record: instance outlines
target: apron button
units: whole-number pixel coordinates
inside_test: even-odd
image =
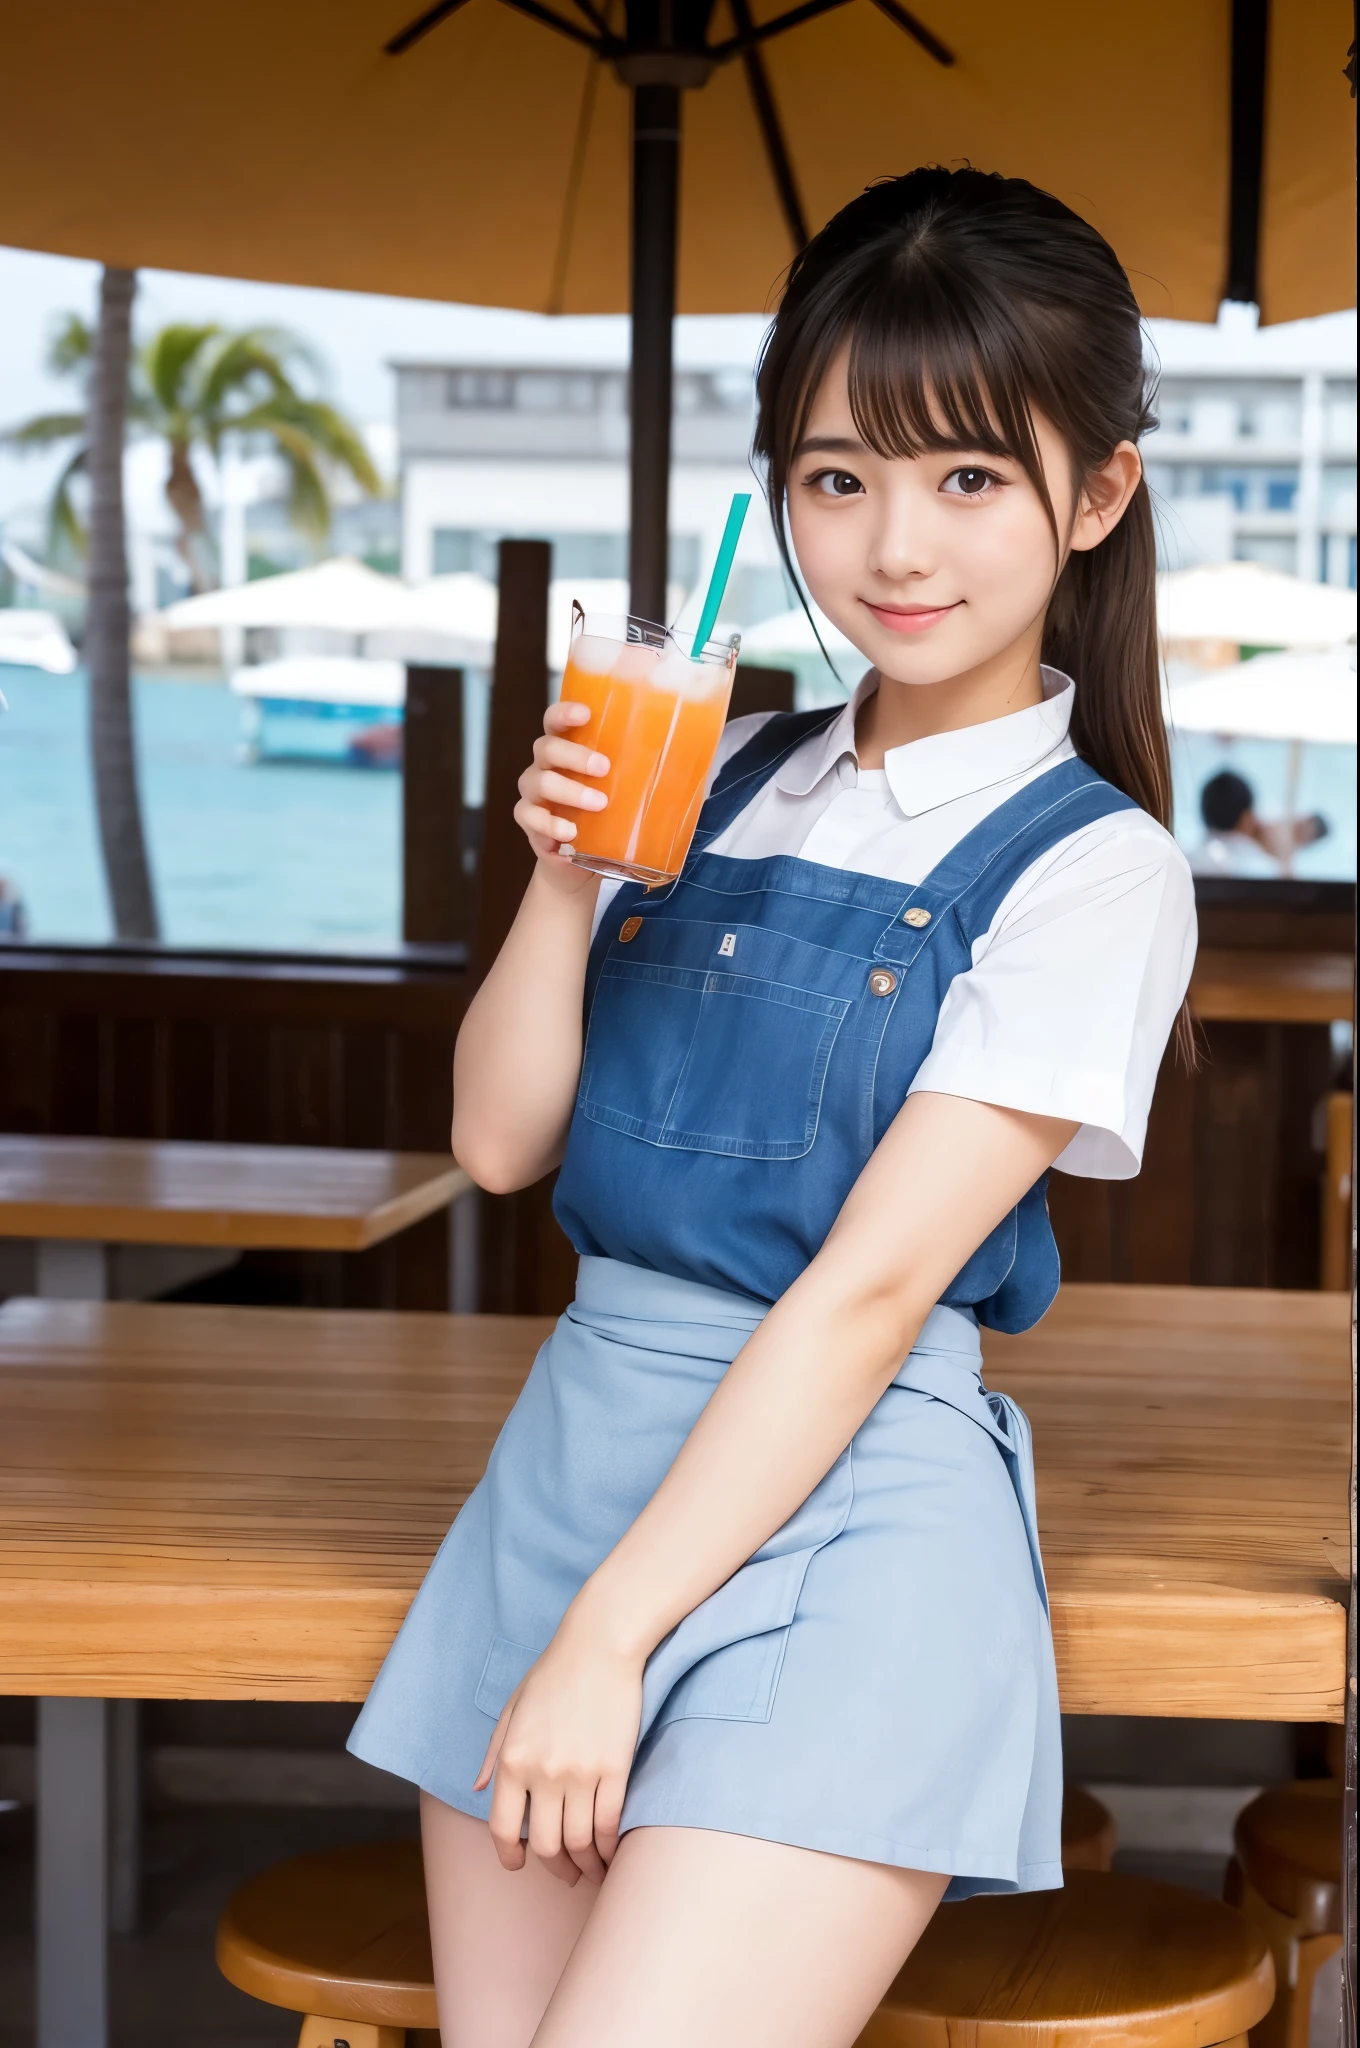
[[[869,975],[869,988],[876,997],[887,997],[897,988],[897,977],[892,971],[885,969],[876,969]]]
[[[903,922],[909,926],[918,929],[925,927],[931,920],[931,912],[923,907],[913,907],[903,913]]]
[[[631,942],[642,928],[642,919],[637,916],[631,916],[624,921],[620,929],[618,935],[619,942],[625,944]]]

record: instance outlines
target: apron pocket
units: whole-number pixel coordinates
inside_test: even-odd
[[[640,1736],[680,1718],[709,1718],[759,1722],[770,1720],[788,1639],[811,1559],[845,1529],[853,1499],[852,1453],[848,1447],[803,1505],[752,1559],[678,1625],[653,1653],[645,1670]]]
[[[664,1148],[764,1159],[792,1159],[806,1155],[815,1139],[827,1067],[849,1000],[751,976],[610,960],[602,972],[596,993],[583,1066],[579,1109],[588,1120]]]

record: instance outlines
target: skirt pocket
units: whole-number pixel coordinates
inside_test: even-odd
[[[496,1721],[509,1698],[543,1650],[531,1648],[505,1637],[495,1636],[491,1641],[474,1696],[474,1707]]]
[[[645,1670],[640,1737],[683,1717],[764,1722],[770,1720],[788,1639],[807,1571],[814,1556],[844,1530],[853,1502],[852,1450],[848,1447],[805,1502],[746,1565],[680,1623],[652,1654]]]

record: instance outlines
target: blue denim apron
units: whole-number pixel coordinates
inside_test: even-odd
[[[556,1216],[579,1253],[613,1258],[769,1302],[779,1299],[815,1255],[931,1047],[943,999],[1012,885],[1052,845],[1131,802],[1076,759],[1046,772],[982,820],[919,885],[907,885],[786,856],[747,861],[706,851],[794,749],[837,714],[834,709],[771,719],[726,767],[706,805],[681,880],[661,893],[628,884],[609,905],[591,951],[587,982],[588,1027],[578,1102],[555,1195]],[[1059,1276],[1043,1177],[979,1247],[940,1299],[1006,1332],[1030,1328],[1052,1303]]]
[[[589,1027],[578,1102],[558,1189],[558,1212],[582,1255],[576,1298],[539,1354],[481,1481],[442,1545],[350,1736],[352,1751],[482,1818],[490,1797],[471,1790],[497,1715],[580,1589],[649,1500],[733,1357],[815,1252],[930,1046],[942,997],[1009,886],[1049,845],[1127,801],[1074,761],[1049,772],[999,808],[914,889],[789,858],[742,862],[705,850],[793,748],[834,713],[772,719],[718,779],[681,881],[661,895],[626,889],[610,904],[590,954]],[[1062,1781],[1057,1688],[1038,1540],[1029,1427],[1018,1406],[982,1383],[978,1322],[1023,1329],[1044,1313],[1058,1280],[1041,1182],[966,1264],[852,1443],[789,1521],[655,1649],[644,1674],[642,1723],[622,1824],[691,1826],[950,1875],[947,1897],[1059,1885]]]

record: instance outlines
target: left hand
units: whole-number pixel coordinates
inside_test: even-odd
[[[495,1776],[489,1826],[500,1862],[509,1871],[523,1867],[526,1846],[522,1836],[526,1804],[529,1816],[528,1846],[549,1871],[573,1886],[581,1876],[599,1885],[618,1846],[620,1818],[641,1718],[642,1661],[587,1634],[569,1614],[548,1646],[512,1694],[499,1718],[474,1789],[483,1789]]]

